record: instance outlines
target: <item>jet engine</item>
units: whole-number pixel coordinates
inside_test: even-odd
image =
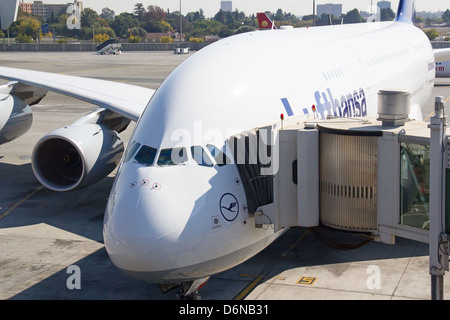
[[[21,136],[29,130],[32,124],[33,118],[31,108],[22,100],[15,96],[8,94],[2,95],[0,92],[0,145],[11,141]]]
[[[0,85],[0,145],[11,141],[21,136],[29,130],[32,124],[33,117],[30,106],[37,104],[46,96],[47,90],[23,84],[16,81],[12,81],[2,85]]]
[[[120,117],[111,117],[112,113],[104,109],[100,109],[95,112],[86,116],[69,126],[60,128],[46,135],[38,142],[33,151],[32,158],[32,167],[35,175],[40,182],[50,189],[57,191],[69,191],[96,183],[111,173],[119,163],[124,150],[124,146],[118,132],[125,129],[129,121]],[[116,123],[112,127],[106,124]]]

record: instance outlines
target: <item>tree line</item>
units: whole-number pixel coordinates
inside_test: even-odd
[[[142,3],[136,3],[133,12],[124,12],[117,15],[111,8],[103,8],[100,14],[89,8],[85,8],[81,13],[81,29],[68,29],[66,23],[69,16],[66,12],[68,8],[63,8],[58,14],[52,14],[46,21],[41,17],[28,14],[19,10],[18,18],[9,29],[10,37],[16,38],[17,42],[32,42],[43,36],[40,32],[42,25],[48,25],[49,35],[80,40],[93,40],[102,41],[109,38],[117,38],[126,39],[130,42],[139,42],[146,38],[147,33],[167,33],[166,42],[173,42],[174,32],[182,31],[185,40],[202,41],[203,37],[209,35],[216,35],[222,38],[235,34],[251,31],[258,28],[258,22],[255,14],[248,16],[238,10],[227,12],[220,10],[211,18],[206,18],[202,9],[182,15],[177,11],[172,12],[153,5],[145,7]],[[282,25],[290,25],[296,27],[305,27],[315,25],[357,23],[366,22],[358,9],[353,9],[339,17],[328,15],[317,16],[307,15],[300,18],[291,13],[286,13],[281,8],[274,12],[266,12],[278,27]],[[385,21],[392,20],[396,14],[390,9],[381,9],[381,20]],[[442,21],[450,24],[450,9],[442,15]],[[0,37],[5,37],[0,32]]]

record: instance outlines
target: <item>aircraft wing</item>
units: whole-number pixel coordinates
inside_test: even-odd
[[[57,74],[6,67],[0,67],[0,78],[16,81],[26,85],[51,91],[78,99],[108,109],[133,121],[137,121],[141,115],[156,90],[117,82],[96,79]]]
[[[435,61],[438,62],[450,61],[450,48],[447,48],[443,49],[435,49],[434,52],[435,57]]]

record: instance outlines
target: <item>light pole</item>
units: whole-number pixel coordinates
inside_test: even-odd
[[[180,1],[180,46],[181,48],[182,36],[183,33],[182,28],[182,19],[181,8],[182,10],[181,4],[181,0]]]
[[[315,7],[316,9],[315,4],[315,0],[313,0],[313,26],[315,26]]]

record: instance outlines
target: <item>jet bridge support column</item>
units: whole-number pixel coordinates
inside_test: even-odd
[[[443,290],[443,280],[445,272],[448,268],[448,245],[447,236],[444,229],[445,223],[445,207],[444,160],[444,140],[446,133],[446,119],[443,114],[444,104],[443,97],[436,97],[435,108],[435,113],[430,122],[430,154],[432,155],[430,161],[430,214],[429,218],[430,222],[429,235],[429,261],[431,280],[431,300],[443,300],[444,291]]]

